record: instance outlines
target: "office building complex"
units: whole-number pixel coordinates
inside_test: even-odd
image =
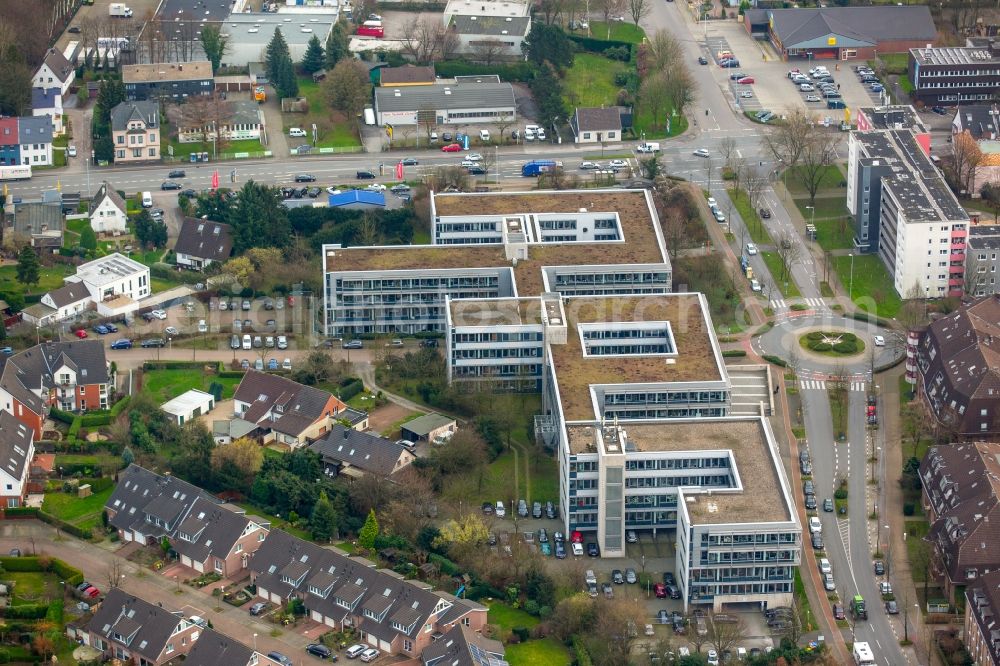
[[[847,206],[855,218],[854,246],[860,253],[877,253],[893,277],[893,286],[899,295],[905,297],[917,289],[921,295],[929,297],[961,296],[964,285],[966,238],[968,234],[969,217],[911,129],[887,129],[853,132],[850,137],[847,188]]]
[[[909,78],[914,88],[914,99],[927,105],[959,105],[992,100],[1000,85],[1000,45],[991,41],[987,47],[947,47],[913,48],[909,50]]]

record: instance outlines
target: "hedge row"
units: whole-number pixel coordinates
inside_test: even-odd
[[[891,323],[887,320],[864,312],[857,311],[850,313],[849,316],[854,319],[863,322],[875,324],[887,328],[891,327]]]
[[[64,411],[54,407],[50,408],[50,416],[55,420],[71,425],[76,417],[72,412]]]
[[[771,363],[780,367],[787,367],[787,362],[779,357],[770,354],[766,354],[761,357],[765,360]]]
[[[68,440],[75,440],[77,437],[80,429],[82,425],[82,418],[77,416],[72,422],[68,430],[67,437]]]
[[[16,619],[42,619],[46,617],[49,608],[47,604],[20,604],[15,606],[9,606],[5,611],[5,617]]]
[[[527,82],[533,79],[535,72],[535,67],[527,62],[521,62],[509,64],[499,64],[487,65],[460,60],[452,60],[435,63],[435,73],[442,78],[452,78],[456,76],[499,75],[502,81],[512,81]]]
[[[342,387],[339,396],[341,400],[346,402],[360,393],[364,390],[363,382],[359,379],[355,379],[355,380]]]
[[[14,572],[38,572],[43,571],[39,556],[8,557],[4,556],[0,558],[0,565],[4,570]],[[49,558],[51,571],[56,574],[68,584],[75,586],[84,581],[82,572],[78,569],[69,565],[61,559]]]
[[[224,370],[217,373],[218,378],[241,378],[245,376],[245,372],[243,371]]]
[[[70,523],[36,508],[30,507],[26,507],[15,515],[35,517],[57,528],[62,530],[75,537],[87,540],[91,540],[93,537],[92,531],[82,529]],[[16,559],[23,560],[29,558],[0,558],[0,564],[6,567],[5,559]],[[7,515],[14,515],[10,510],[6,510]],[[38,570],[36,569],[22,569],[25,570]]]
[[[628,42],[616,40],[607,40],[579,35],[569,34],[568,37],[583,51],[602,54],[609,49],[618,48],[624,48],[631,51],[633,45]]]
[[[722,352],[722,356],[726,358],[732,358],[745,357],[748,353],[744,350],[735,349],[733,350],[726,350]]]
[[[208,366],[215,365],[216,369],[219,370],[219,363],[188,361],[147,361],[143,363],[143,370],[167,370],[190,369],[202,369]]]
[[[463,570],[455,563],[449,559],[435,553],[431,553],[427,556],[429,561],[437,565],[442,573],[451,576],[457,576],[462,574]]]
[[[121,399],[114,405],[112,407],[110,411],[110,415],[112,419],[116,419],[121,413],[128,405],[130,401],[130,396],[126,396]]]

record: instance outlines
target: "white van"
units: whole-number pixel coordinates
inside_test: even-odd
[[[534,141],[537,135],[539,128],[537,125],[526,125],[524,129],[524,139],[527,141]]]
[[[650,153],[659,152],[661,149],[659,143],[655,142],[647,142],[637,146],[636,152],[643,153]]]
[[[306,131],[301,128],[295,127],[289,128],[289,136],[294,137],[306,137],[307,135]]]
[[[151,192],[146,191],[141,193],[141,206],[144,208],[153,208],[153,202]]]
[[[491,139],[489,130],[485,129],[481,129],[479,133],[479,137],[482,142],[489,142]]]
[[[242,350],[252,350],[252,340],[250,334],[244,334],[242,337]]]

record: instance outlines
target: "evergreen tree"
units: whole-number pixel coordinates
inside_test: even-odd
[[[375,540],[378,535],[379,528],[374,509],[370,509],[370,511],[363,526],[358,535],[358,544],[365,549],[370,550],[374,547]]]
[[[280,28],[276,28],[273,36],[266,49],[265,67],[268,78],[277,91],[279,98],[294,97],[298,95],[298,84],[287,44],[281,32]]]
[[[321,491],[310,518],[309,525],[313,540],[320,542],[329,542],[337,531],[337,514],[325,491]]]
[[[325,53],[317,35],[313,34],[308,43],[301,65],[303,71],[310,75],[324,68],[325,64]]]
[[[125,100],[126,96],[123,82],[119,80],[106,79],[101,83],[98,94],[96,106],[102,122],[110,123],[110,116],[113,108]]]
[[[200,38],[203,49],[212,65],[213,74],[219,68],[223,55],[228,51],[228,38],[222,35],[219,27],[215,25],[206,25],[202,27]]]
[[[40,264],[37,256],[32,248],[27,244],[20,252],[16,272],[17,280],[30,289],[31,285],[39,283],[40,278]]]
[[[83,228],[80,235],[80,246],[89,252],[93,252],[96,251],[97,245],[97,236],[89,224]]]
[[[133,452],[129,446],[125,446],[122,452],[122,459],[125,466],[127,467],[135,462],[135,456]]]
[[[234,227],[234,254],[239,255],[254,247],[285,247],[290,242],[292,235],[288,217],[288,209],[281,203],[280,196],[276,194],[275,189],[251,180],[246,183],[240,191],[236,204],[229,209],[226,221]]]
[[[334,26],[329,35],[326,44],[325,54],[327,70],[332,70],[335,65],[348,54],[349,48],[349,38],[344,21],[338,21]]]

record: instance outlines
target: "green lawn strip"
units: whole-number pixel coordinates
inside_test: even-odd
[[[674,137],[686,131],[688,124],[687,118],[682,115],[674,115],[673,108],[668,107],[661,110],[659,119],[654,118],[650,109],[640,103],[633,118],[633,134],[637,137],[644,135],[646,139],[657,139]],[[670,131],[667,132],[666,122],[666,118],[670,118]]]
[[[608,39],[616,41],[621,41],[636,44],[640,44],[645,36],[644,30],[640,27],[632,23],[622,22],[610,22],[610,38],[608,31],[608,24],[602,21],[590,22],[590,36],[596,39],[604,40]],[[587,36],[586,31],[578,31],[580,30],[569,33],[576,35]]]
[[[817,241],[824,250],[851,249],[854,247],[853,240],[853,228],[850,223],[844,224],[841,220],[831,219],[817,219],[815,223],[817,231]]]
[[[445,498],[454,504],[462,502],[468,503],[472,506],[478,506],[484,502],[493,502],[514,497],[523,498],[522,490],[526,479],[519,478],[521,488],[514,489],[515,472],[513,452],[505,452],[483,469],[481,484],[479,475],[469,474],[449,481],[449,485],[444,491]]]
[[[258,153],[268,149],[259,142],[259,140],[253,139],[230,141],[214,146],[211,141],[201,142],[182,143],[173,138],[169,144],[173,149],[173,157],[179,158],[183,161],[189,161],[191,153],[208,153],[210,160],[215,158],[216,154],[226,154],[242,152]]]
[[[240,379],[233,377],[219,377],[214,374],[208,374],[196,369],[170,369],[144,371],[143,382],[143,391],[149,393],[160,403],[165,402],[191,389],[197,389],[207,392],[212,383],[217,382],[223,386],[223,399],[231,398]]]
[[[901,405],[910,402],[914,399],[914,392],[915,385],[909,383],[905,375],[905,374],[899,376],[898,381],[899,398]]]
[[[558,503],[559,489],[558,462],[552,458],[544,455],[534,455],[533,449],[528,449],[532,451],[529,466],[531,474],[531,496],[528,500],[542,502],[551,501],[555,504]]]
[[[14,583],[12,605],[44,603],[45,598],[55,599],[60,597],[59,580],[57,574],[38,572],[9,572],[2,573],[2,579]]]
[[[786,276],[784,279],[781,277],[783,268],[781,260],[777,252],[761,252],[760,254],[770,273],[776,286],[782,293],[785,298],[796,298],[801,296],[799,289],[790,275]]]
[[[850,256],[834,256],[834,267],[845,292],[851,294],[856,305],[861,309],[871,314],[886,318],[893,318],[900,309],[902,302],[893,285],[893,280],[879,257],[872,254],[854,255],[852,273]],[[853,273],[853,288],[851,288],[852,278]]]
[[[911,572],[914,582],[925,582],[925,573],[920,563],[924,554],[930,555],[930,546],[924,539],[929,530],[929,525],[926,520],[909,520],[905,522],[907,534],[906,543],[907,554],[911,567]]]
[[[85,498],[79,498],[72,494],[59,492],[45,494],[42,508],[45,512],[84,529],[95,526],[99,522],[101,513],[114,488],[110,488]]]
[[[319,83],[315,82],[309,77],[300,77],[298,81],[300,96],[306,98],[309,108],[308,113],[283,113],[283,132],[287,133],[289,127],[299,127],[305,130],[310,136],[301,139],[300,144],[312,143],[312,124],[316,123],[318,135],[317,148],[332,147],[354,147],[362,145],[357,135],[356,123],[339,112],[330,108]],[[297,139],[289,139],[289,147],[298,146]]]
[[[886,69],[887,73],[901,74],[907,71],[908,65],[908,53],[890,53],[888,54],[883,54],[879,57]],[[877,71],[875,60],[868,60],[868,65]]]
[[[824,169],[824,173],[820,181],[820,185],[817,192],[817,196],[820,197],[824,190],[830,190],[841,189],[840,184],[845,180],[846,176],[839,165],[830,165]],[[809,195],[799,176],[800,167],[793,167],[786,170],[783,179],[789,192],[794,196]]]
[[[182,284],[181,282],[176,282],[154,277],[150,277],[150,283],[153,293],[158,293],[169,290]]]
[[[729,195],[737,212],[738,212],[745,225],[752,240],[759,245],[769,245],[773,243],[769,233],[760,218],[757,211],[753,209],[746,194],[743,190],[727,189]]]
[[[506,632],[510,631],[516,627],[532,628],[539,623],[539,619],[522,610],[513,608],[507,604],[497,601],[495,601],[487,604],[489,609],[488,614],[488,623],[498,626]]]
[[[566,647],[553,638],[549,638],[530,640],[526,642],[507,646],[505,656],[506,661],[512,666],[561,666],[573,663]]]
[[[42,267],[39,272],[40,278],[39,283],[31,285],[30,294],[42,294],[62,286],[64,277],[75,273],[74,266]],[[16,265],[0,266],[0,294],[10,292],[25,293],[25,286],[16,280]]]
[[[565,99],[568,107],[580,106],[585,107],[600,107],[614,104],[620,87],[615,84],[615,74],[626,71],[627,63],[609,59],[597,54],[581,52],[575,55],[573,65],[567,71],[564,79]]]
[[[987,216],[981,218],[981,222],[986,223],[992,223],[996,224],[998,221],[998,215],[995,209],[990,206],[985,200],[979,198],[975,199],[961,199],[960,202],[965,209],[979,211]]]
[[[794,574],[794,594],[799,613],[801,626],[804,632],[808,632],[815,629],[815,623],[811,608],[798,568],[796,568]]]
[[[675,263],[675,277],[680,277],[678,284],[686,284],[689,291],[704,293],[709,303],[713,321],[718,332],[725,334],[738,333],[743,330],[742,321],[738,320],[737,313],[741,311],[742,298],[737,290],[731,288],[730,280],[721,278],[729,273],[718,253],[704,257],[678,257]]]

